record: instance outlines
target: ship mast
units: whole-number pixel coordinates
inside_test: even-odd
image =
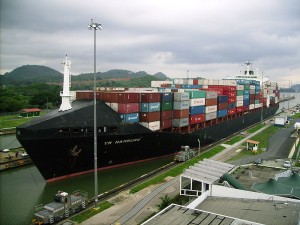
[[[61,93],[62,101],[59,111],[63,111],[70,110],[72,107],[70,103],[70,96],[71,98],[70,91],[70,70],[71,62],[67,56],[66,54],[66,57],[65,62],[61,63],[64,65],[64,79],[63,88],[63,92]]]

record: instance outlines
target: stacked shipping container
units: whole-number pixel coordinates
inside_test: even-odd
[[[97,92],[96,98],[104,101],[114,110],[118,113],[124,122],[134,123],[138,122],[144,126],[152,130],[161,130],[174,127],[179,128],[201,123],[212,120],[259,108],[272,106],[278,103],[279,89],[277,83],[267,82],[262,89],[259,81],[251,80],[217,80],[195,79],[176,79],[172,82],[154,82],[155,86],[148,90],[136,88],[129,91],[114,92],[103,91]],[[76,99],[93,99],[93,91],[78,91]]]

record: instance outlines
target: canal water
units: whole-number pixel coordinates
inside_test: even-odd
[[[64,180],[51,183],[46,183],[34,164],[22,167],[0,172],[0,225],[29,225],[36,205],[41,204],[45,204],[51,202],[53,196],[58,190],[65,191],[70,193],[76,190],[82,190],[88,192],[90,197],[94,197],[94,175],[93,173]],[[99,172],[98,175],[99,188],[98,192],[99,194],[112,189],[129,181],[169,163],[173,160],[173,156],[124,167]],[[20,147],[20,145],[14,135],[5,135],[0,137],[0,149]],[[287,102],[280,103],[280,108],[284,107],[285,108],[292,107],[300,103],[300,93],[294,94],[296,98]]]

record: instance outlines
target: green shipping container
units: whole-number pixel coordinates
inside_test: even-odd
[[[184,91],[189,93],[189,97],[190,99],[199,98],[205,98],[206,94],[206,92],[202,90],[189,90],[187,89]]]
[[[172,102],[161,102],[161,111],[163,111],[172,110],[173,109],[172,106]]]
[[[236,93],[237,96],[243,96],[244,94],[244,90],[237,90]]]
[[[245,84],[244,86],[244,90],[250,90],[250,84]]]

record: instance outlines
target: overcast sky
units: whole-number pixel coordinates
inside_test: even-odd
[[[71,73],[76,75],[80,73],[93,72],[93,57],[94,39],[93,32],[87,28],[93,18],[95,22],[102,24],[103,29],[97,32],[97,71],[104,72],[113,69],[126,69],[134,72],[145,71],[150,74],[161,72],[172,78],[188,77],[192,78],[200,76],[207,78],[220,79],[224,77],[237,74],[243,69],[242,64],[249,59],[253,64],[255,71],[269,77],[284,87],[288,87],[290,80],[293,84],[300,83],[300,0],[294,0],[178,0],[45,0],[1,0],[1,50],[1,75],[23,65],[45,65],[63,73],[62,62],[66,54],[71,58],[72,64]]]

